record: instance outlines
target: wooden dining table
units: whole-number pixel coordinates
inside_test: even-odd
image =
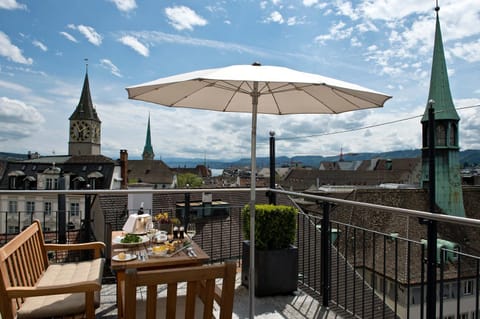
[[[117,303],[118,311],[118,317],[123,319],[123,287],[125,279],[125,273],[127,269],[147,270],[171,268],[195,266],[201,265],[209,261],[210,257],[192,240],[189,240],[196,256],[189,256],[186,250],[182,250],[175,254],[170,256],[169,255],[160,257],[149,255],[148,252],[149,242],[134,245],[130,244],[120,244],[118,238],[125,236],[125,232],[121,231],[112,231],[112,237],[111,254],[112,258],[111,263],[111,270],[115,273],[116,277]],[[133,260],[119,261],[115,256],[122,252],[136,256]]]

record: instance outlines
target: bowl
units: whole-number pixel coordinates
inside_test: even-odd
[[[152,255],[157,256],[166,256],[168,253],[168,247],[164,245],[157,245],[152,247]]]

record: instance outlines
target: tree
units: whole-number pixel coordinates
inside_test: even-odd
[[[186,173],[184,174],[179,174],[177,178],[178,186],[178,188],[186,188],[187,186],[193,188],[200,187],[204,184],[202,178],[192,173]]]

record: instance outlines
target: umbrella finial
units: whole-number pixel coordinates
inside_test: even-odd
[[[261,66],[261,63],[257,62],[255,62],[251,64],[253,65],[251,66]]]

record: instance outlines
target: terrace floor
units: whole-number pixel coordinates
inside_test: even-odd
[[[290,319],[299,318],[305,318],[312,319],[320,318],[324,319],[331,318],[342,318],[329,309],[324,308],[320,303],[312,298],[307,294],[299,290],[294,294],[286,296],[282,296],[255,298],[255,318],[269,319],[280,318]],[[103,284],[101,294],[101,306],[96,312],[96,319],[110,319],[117,318],[116,293],[116,288],[115,284]],[[241,283],[240,274],[237,274],[237,280],[235,294],[234,312],[233,319],[243,319],[249,317],[249,296],[248,289],[240,284]],[[145,298],[144,292],[139,291],[137,298]]]

